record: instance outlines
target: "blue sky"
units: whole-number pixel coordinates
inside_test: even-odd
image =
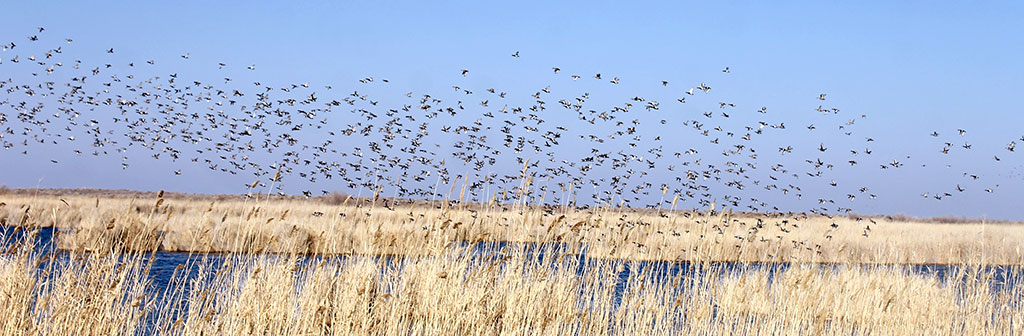
[[[891,196],[887,200],[858,206],[865,213],[905,213],[922,216],[946,215],[1024,219],[1018,205],[1024,197],[1024,158],[1002,148],[1024,135],[1024,115],[1016,99],[1024,87],[1024,30],[1018,19],[1024,14],[1020,2],[957,3],[949,2],[813,2],[769,3],[653,2],[508,3],[456,2],[441,4],[386,1],[361,3],[339,2],[129,2],[56,2],[43,4],[20,2],[5,4],[6,19],[0,22],[0,40],[23,42],[40,25],[50,39],[74,38],[74,55],[93,63],[155,60],[162,70],[190,78],[218,79],[217,62],[225,62],[236,81],[331,84],[340,91],[363,90],[385,96],[407,92],[447,92],[454,83],[479,90],[490,86],[525,93],[547,85],[568,90],[582,90],[611,101],[642,94],[671,96],[686,88],[659,86],[661,79],[690,86],[713,81],[716,93],[748,109],[767,105],[772,117],[798,129],[815,122],[818,93],[828,93],[828,104],[842,109],[842,120],[869,116],[857,122],[860,138],[871,135],[876,141],[874,162],[895,158],[931,168],[895,173],[866,169],[836,172],[842,181],[873,183],[879,195]],[[246,179],[196,171],[183,177],[169,176],[179,167],[151,159],[121,171],[118,159],[75,157],[57,150],[23,155],[0,150],[0,184],[16,187],[85,187],[178,190],[196,192],[239,192]],[[983,181],[951,201],[936,202],[915,196],[923,192],[949,190],[964,171],[981,173]],[[927,135],[933,131],[952,136],[958,128],[968,130],[967,138],[977,150],[952,157],[936,153],[943,146]],[[581,89],[552,77],[551,66],[586,77],[601,73],[622,78],[622,86],[595,85]],[[777,141],[815,145],[827,140],[842,148],[842,139],[818,139],[813,135],[795,132]],[[390,89],[364,89],[355,81],[366,76],[390,79]],[[25,74],[3,73],[0,77],[22,78]],[[995,194],[978,191],[999,184]],[[459,69],[471,69],[471,76],[461,77]],[[102,52],[111,47],[118,49],[113,56]],[[732,71],[726,76],[720,70],[727,65]],[[949,163],[952,169],[930,169]],[[48,161],[60,156],[59,166]],[[508,56],[518,50],[522,58]],[[244,70],[255,63],[257,71]],[[991,154],[1003,157],[997,164]],[[189,61],[178,57],[189,52]]]

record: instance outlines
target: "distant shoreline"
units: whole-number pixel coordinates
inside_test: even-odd
[[[214,200],[218,201],[233,200],[244,200],[247,196],[251,197],[268,198],[278,200],[304,200],[337,205],[348,199],[353,202],[372,202],[374,197],[360,197],[340,192],[334,192],[328,195],[321,195],[308,197],[301,195],[286,195],[259,193],[220,194],[216,193],[192,193],[165,191],[163,198],[170,199]],[[125,189],[80,188],[9,188],[0,185],[0,201],[3,195],[20,195],[59,196],[68,195],[113,198],[157,198],[158,191],[148,191]],[[841,214],[832,216],[853,219],[882,219],[898,222],[911,222],[941,224],[956,224],[979,223],[998,225],[1024,225],[1024,221],[1000,219],[960,217],[951,216],[921,217],[900,214]],[[378,197],[377,202],[388,202],[407,205],[413,204],[422,205],[428,205],[432,203],[443,203],[444,199],[431,202],[430,200],[387,197]],[[822,216],[818,214],[798,212],[781,212],[770,216]],[[638,208],[631,208],[631,210],[642,212],[656,212],[656,209]],[[692,213],[696,211],[682,209],[678,210],[663,209],[664,212],[688,212]],[[767,215],[764,213],[742,212],[738,211],[734,214]],[[463,206],[486,206],[478,203],[468,203]],[[577,207],[583,209],[588,207]]]

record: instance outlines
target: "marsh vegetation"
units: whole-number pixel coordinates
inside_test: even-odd
[[[594,334],[598,335],[707,334],[1008,334],[1021,332],[1024,315],[1020,242],[1024,226],[1013,224],[944,224],[889,221],[884,218],[789,216],[760,216],[709,210],[705,212],[642,211],[614,208],[585,209],[449,202],[400,204],[391,200],[347,199],[338,204],[316,200],[235,199],[231,200],[92,197],[80,194],[60,197],[7,194],[1,197],[0,216],[8,227],[0,267],[4,334],[102,335],[113,334],[373,334],[377,335],[440,334]],[[35,243],[42,226],[53,232],[53,250]],[[912,264],[941,263],[942,272],[922,272]],[[862,235],[865,223],[872,223],[869,236]]]

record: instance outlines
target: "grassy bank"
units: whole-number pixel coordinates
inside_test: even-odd
[[[40,255],[24,244],[10,244],[0,263],[0,309],[6,318],[0,321],[1,334],[93,335],[130,334],[204,335],[215,334],[434,335],[450,334],[489,335],[579,334],[584,335],[769,334],[801,335],[905,334],[1014,334],[1024,331],[1024,286],[994,286],[993,274],[973,266],[956,267],[952,275],[941,278],[934,275],[915,274],[902,267],[819,266],[807,265],[774,270],[741,266],[727,270],[705,263],[692,264],[682,271],[666,273],[664,269],[636,267],[636,262],[581,259],[555,251],[550,244],[536,247],[545,251],[510,249],[490,257],[457,247],[441,248],[429,257],[392,259],[327,257],[308,259],[295,255],[231,255],[218,262],[200,261],[178,265],[167,286],[157,286],[147,277],[151,271],[149,255],[117,249],[101,253]],[[623,277],[623,267],[636,270]]]
[[[503,204],[467,205],[441,201],[404,204],[389,200],[376,201],[344,199],[331,203],[314,200],[218,199],[159,198],[154,194],[147,198],[103,197],[78,195],[0,195],[0,222],[9,225],[25,225],[24,221],[63,229],[57,243],[62,249],[82,251],[106,251],[116,244],[136,251],[232,252],[240,253],[259,252],[335,255],[431,255],[442,247],[461,242],[554,242],[568,244],[574,252],[586,247],[587,257],[604,259],[737,262],[784,262],[894,264],[988,264],[1017,265],[1024,263],[1024,225],[1017,223],[992,224],[979,222],[947,223],[916,222],[883,217],[867,218],[799,214],[771,215],[732,213],[727,209],[699,212],[606,208],[536,207]]]
[[[1024,278],[1019,249],[1021,225],[948,224],[893,222],[805,216],[756,216],[718,212],[632,211],[611,208],[593,209],[547,208],[501,205],[469,207],[447,204],[324,203],[299,200],[208,200],[149,198],[106,198],[71,196],[3,196],[0,214],[6,225],[18,226],[19,234],[4,238],[0,278],[0,333],[9,335],[214,334],[439,335],[566,335],[786,334],[793,335],[1019,334],[1024,331]],[[214,259],[200,259],[175,266],[166,284],[153,281],[154,251],[225,252]],[[909,267],[864,264],[938,262],[952,265],[944,275],[915,273]],[[47,250],[32,243],[37,227],[59,227],[54,243],[62,250]],[[533,242],[504,245],[484,254],[461,242],[500,242]],[[669,263],[642,266],[643,260],[688,260],[680,270]],[[747,262],[791,261],[790,267],[765,267]],[[1013,263],[1000,275],[985,266]],[[712,261],[736,261],[725,267]]]

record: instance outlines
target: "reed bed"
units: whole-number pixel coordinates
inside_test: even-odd
[[[899,267],[805,265],[773,270],[747,265],[729,269],[707,263],[691,264],[674,271],[657,267],[638,268],[637,261],[589,260],[560,253],[549,244],[484,256],[456,246],[430,257],[394,258],[356,257],[305,257],[297,255],[232,255],[219,262],[201,261],[179,265],[169,285],[159,289],[147,280],[148,264],[145,254],[120,249],[104,254],[66,255],[63,262],[44,261],[27,249],[10,251],[0,264],[4,317],[0,329],[5,334],[89,335],[132,334],[191,335],[226,334],[367,335],[540,335],[792,334],[797,335],[1016,334],[1022,332],[1024,290],[1019,286],[992,287],[993,275],[979,267],[963,266],[947,277],[913,273]]]
[[[0,215],[19,231],[4,237],[0,264],[0,333],[14,335],[194,335],[227,334],[364,335],[667,335],[690,334],[880,335],[935,334],[1003,335],[1024,333],[1024,273],[1019,255],[1019,225],[984,226],[878,222],[868,237],[841,230],[846,226],[865,225],[854,218],[835,218],[840,229],[833,228],[829,218],[764,217],[756,238],[729,240],[730,233],[756,227],[757,218],[731,215],[725,210],[698,213],[502,206],[351,204],[328,205],[301,201],[194,201],[178,199],[106,199],[71,197],[3,197]],[[154,283],[152,267],[160,251],[223,252],[176,265],[167,284]],[[797,244],[788,253],[776,243],[759,246],[760,237],[773,235],[773,228],[786,238],[830,233],[819,253]],[[950,263],[947,274],[920,273],[898,263],[907,260],[944,260]],[[32,244],[41,226],[60,228],[54,241],[59,251]],[[986,246],[939,253],[981,237]],[[786,264],[751,263],[777,260],[781,254]],[[998,263],[1012,264],[997,271],[990,266]],[[782,232],[782,219],[795,226]],[[681,245],[694,252],[670,252]],[[937,245],[911,254],[914,247]],[[722,246],[739,244],[738,251]]]
[[[1024,264],[1024,225],[1017,223],[929,223],[849,216],[732,214],[728,209],[688,212],[667,209],[642,211],[610,207],[584,209],[567,207],[536,207],[511,204],[467,205],[449,202],[402,204],[391,201],[344,200],[336,204],[298,200],[208,200],[148,198],[105,198],[82,196],[44,196],[0,195],[0,224],[17,225],[26,216],[42,226],[56,226],[62,230],[58,244],[61,249],[84,251],[105,251],[117,244],[132,250],[235,253],[263,252],[332,255],[389,255],[412,256],[433,253],[437,247],[462,242],[555,242],[568,244],[579,254],[584,246],[589,258],[672,261],[857,263],[876,264],[949,264],[972,263],[1015,265]]]

